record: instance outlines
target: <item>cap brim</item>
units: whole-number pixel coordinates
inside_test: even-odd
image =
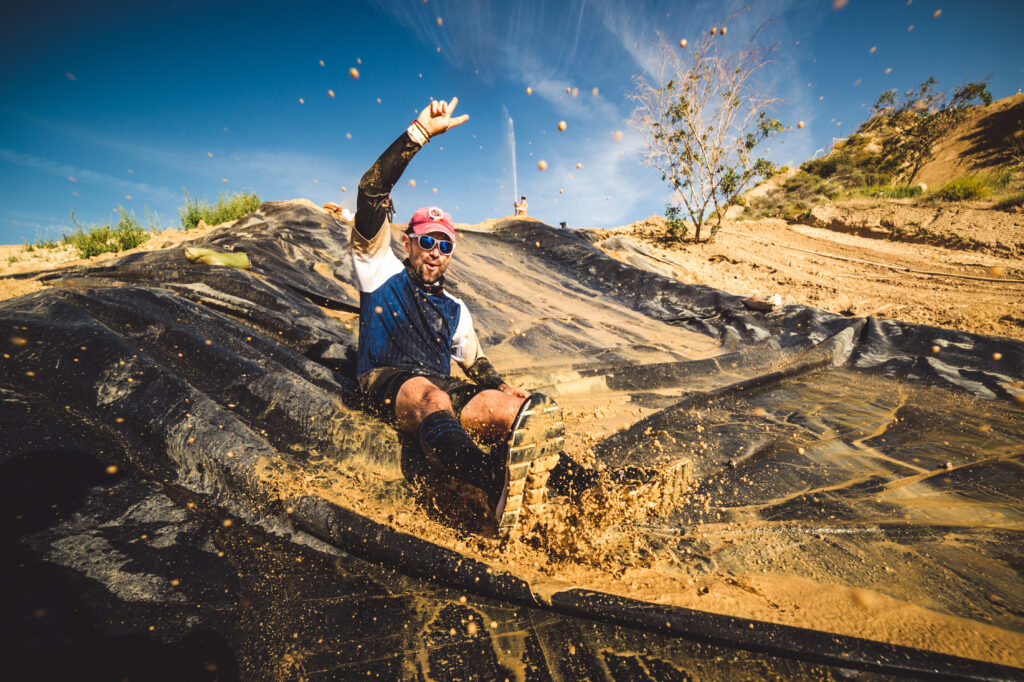
[[[449,237],[453,242],[457,239],[454,229],[445,224],[438,221],[425,221],[410,225],[411,230],[418,236],[437,232],[444,234]]]

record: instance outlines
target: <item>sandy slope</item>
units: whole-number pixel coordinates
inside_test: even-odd
[[[1011,281],[1024,279],[1024,265],[1019,256],[1008,252],[964,250],[898,241],[891,237],[884,239],[806,225],[791,225],[781,220],[729,221],[712,243],[676,245],[657,240],[658,219],[654,218],[608,232],[602,245],[611,255],[626,261],[643,257],[623,251],[621,242],[607,239],[619,236],[642,242],[659,252],[663,262],[653,264],[681,280],[704,284],[735,293],[765,295],[778,293],[784,302],[811,305],[837,313],[860,316],[873,315],[978,333],[1024,339],[1024,283]],[[965,210],[950,229],[981,242],[994,237],[989,225]],[[1000,214],[1003,228],[996,238],[1024,244],[1024,215]],[[883,205],[864,203],[860,213],[887,210]],[[943,276],[918,274],[891,269],[891,267],[950,274]],[[871,261],[888,267],[836,259],[830,256]],[[953,275],[988,278],[998,281],[967,280]],[[889,206],[889,215],[898,214],[898,207]],[[993,214],[997,211],[974,209],[976,213]]]
[[[984,173],[1002,166],[1007,162],[1005,141],[1006,137],[1022,129],[1021,121],[1024,117],[1024,94],[1018,93],[970,111],[960,125],[937,146],[934,158],[924,165],[915,180],[931,187],[937,187],[958,177]]]
[[[215,226],[203,224],[186,232],[171,228],[157,234],[144,244],[128,252],[106,253],[86,259],[79,259],[73,247],[63,245],[50,249],[31,248],[25,245],[0,245],[0,300],[15,297],[41,289],[43,285],[34,279],[34,275],[60,268],[80,265],[87,266],[113,259],[126,253],[157,250],[172,247],[184,242],[202,237],[216,229],[230,229],[234,221]]]

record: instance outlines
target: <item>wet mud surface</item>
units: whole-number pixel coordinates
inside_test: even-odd
[[[7,527],[3,565],[5,640],[14,654],[6,668],[16,679],[356,679],[673,679],[729,677],[800,676],[840,680],[843,671],[820,665],[786,660],[766,660],[760,653],[628,628],[500,601],[410,577],[346,553],[284,526],[267,530],[229,515],[179,487],[137,483],[129,476],[107,474],[101,462],[80,451],[62,450],[4,464],[4,514],[17,520]],[[8,486],[9,476],[34,474],[37,485]]]

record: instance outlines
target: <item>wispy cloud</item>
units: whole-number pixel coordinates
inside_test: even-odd
[[[0,206],[0,225],[9,224],[19,229],[25,234],[32,234],[37,237],[52,237],[61,235],[69,229],[71,223],[67,220],[59,221],[56,215],[33,210],[26,210],[8,206]],[[0,236],[0,242],[5,243],[11,240]]]
[[[574,227],[608,227],[625,224],[646,216],[636,215],[637,205],[651,205],[660,206],[669,193],[652,169],[638,169],[636,159],[643,149],[643,141],[638,134],[627,133],[618,143],[610,137],[587,146],[585,154],[578,157],[583,165],[582,169],[573,171],[574,177],[567,189],[571,196],[568,202],[572,209],[571,216],[582,224]]]
[[[5,110],[5,114],[15,116],[66,138],[110,151],[122,154],[129,158],[143,158],[148,163],[169,169],[189,172],[195,170],[199,156],[198,150],[192,151],[158,146],[146,141],[110,135],[89,127],[63,122],[59,122],[21,111]]]
[[[545,62],[556,72],[565,72],[574,61],[585,30],[585,22],[591,3],[586,0],[567,0],[553,5],[537,0],[526,0],[510,3],[487,0],[468,3],[463,0],[433,0],[429,4],[417,0],[370,0],[379,10],[397,24],[412,31],[423,44],[441,47],[441,54],[452,67],[476,73],[485,83],[491,83],[497,78],[508,78],[510,67],[514,67],[523,57],[533,54],[543,54]]]
[[[814,107],[806,86],[800,59],[801,51],[797,49],[792,28],[778,18],[787,14],[795,0],[771,0],[747,6],[745,2],[734,0],[728,3],[703,2],[687,8],[677,5],[671,9],[672,25],[692,27],[678,35],[668,35],[659,21],[664,15],[654,12],[636,13],[629,3],[612,0],[597,4],[604,26],[641,71],[652,70],[660,61],[659,33],[671,43],[683,37],[692,43],[703,38],[705,33],[735,12],[736,16],[729,22],[730,40],[746,39],[758,32],[760,41],[777,46],[769,64],[757,74],[758,87],[763,91],[772,93],[781,100],[773,109],[773,114],[786,125],[794,125],[798,120],[813,121]],[[786,159],[803,159],[814,153],[810,134],[799,135],[786,137],[787,146],[775,145],[775,151],[766,155],[784,164]]]
[[[576,219],[609,226],[621,217],[632,220],[640,206],[664,203],[670,195],[668,186],[660,183],[660,177],[641,164],[642,139],[630,133],[628,123],[633,103],[615,93],[614,100],[582,89],[576,98],[567,93],[596,71],[613,76],[627,88],[630,76],[651,69],[660,58],[659,32],[673,42],[684,36],[693,42],[745,5],[745,0],[711,1],[689,4],[627,0],[579,0],[555,5],[526,1],[509,5],[488,0],[468,4],[451,0],[375,2],[381,11],[413,32],[426,45],[441,45],[442,53],[453,68],[474,71],[487,82],[497,75],[523,88],[528,87],[560,117],[588,125],[588,141],[566,134],[577,142],[570,155],[584,162],[586,182],[571,181],[556,205]],[[772,63],[759,74],[761,87],[772,91],[783,100],[773,113],[786,125],[813,118],[809,95],[795,84],[804,82],[798,52],[788,48],[794,44],[792,28],[780,22],[769,22],[761,38],[780,47]],[[738,13],[729,24],[730,40],[744,40],[775,17],[784,16],[796,0],[767,0]],[[808,134],[773,139],[767,156],[779,163],[805,158],[814,152]],[[613,130],[626,130],[627,138],[616,144],[609,140]],[[548,160],[561,155],[547,145]],[[525,174],[531,172],[521,153],[520,162]],[[531,184],[521,179],[522,189]],[[667,34],[673,30],[687,35]]]
[[[146,183],[130,181],[99,172],[31,154],[24,153],[5,148],[0,148],[0,161],[49,173],[56,176],[61,176],[85,183],[117,188],[130,194],[142,197],[150,197],[164,201],[173,200],[177,195],[162,187],[157,187]]]
[[[197,186],[220,186],[225,178],[229,180],[224,188],[256,190],[269,197],[307,197],[317,200],[339,201],[339,186],[354,185],[363,171],[333,155],[311,154],[286,150],[248,147],[238,151],[226,151],[216,148],[211,149],[168,147],[145,140],[126,140],[83,126],[53,121],[33,115],[7,111],[64,137],[127,157],[143,159],[147,165],[172,171],[177,185],[193,188]],[[116,188],[137,198],[151,199],[151,203],[163,202],[166,209],[182,200],[181,190],[172,191],[140,182],[135,182],[8,149],[0,151],[0,160],[65,176],[75,177],[78,181]]]
[[[572,227],[611,227],[636,220],[641,206],[659,207],[667,200],[667,188],[652,170],[637,166],[636,158],[644,144],[638,135],[626,130],[621,140],[617,141],[610,135],[593,138],[585,145],[566,144],[546,159],[551,159],[547,171],[537,170],[538,153],[531,157],[520,156],[520,194],[526,194],[531,206],[531,214],[553,223],[566,219]],[[558,189],[564,189],[564,194],[558,194]]]
[[[352,187],[350,208],[354,208],[354,188],[364,169],[331,156],[301,153],[285,150],[253,149],[239,152],[232,152],[221,158],[214,158],[213,168],[218,172],[230,173],[232,184],[262,188],[276,197],[306,197],[315,200],[345,201],[346,196],[339,197],[341,186],[347,185]]]

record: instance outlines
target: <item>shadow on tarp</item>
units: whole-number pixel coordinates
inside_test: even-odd
[[[512,575],[491,575],[484,564],[378,523],[320,497],[281,498],[265,482],[266,462],[301,468],[303,457],[357,458],[400,479],[399,447],[392,431],[359,411],[353,378],[356,326],[337,319],[358,311],[346,249],[347,227],[307,202],[280,202],[192,244],[248,254],[252,272],[191,265],[180,249],[131,254],[106,265],[43,275],[49,289],[0,304],[1,383],[5,486],[16,490],[24,480],[49,477],[48,468],[75,456],[117,468],[137,500],[202,494],[206,533],[227,532],[208,517],[222,515],[283,524],[399,570],[500,600],[539,604],[528,584]],[[830,474],[822,460],[796,461],[794,451],[819,455],[835,445],[868,452],[867,460],[915,458],[933,442],[883,445],[874,426],[852,440],[833,422],[861,418],[846,406],[824,414],[798,395],[823,382],[841,398],[845,385],[869,378],[882,393],[914,394],[899,409],[927,414],[930,399],[945,405],[961,394],[966,415],[990,402],[999,457],[978,453],[952,466],[954,472],[1016,467],[1017,477],[962,475],[985,483],[983,491],[951,476],[919,476],[914,485],[938,483],[952,495],[982,493],[1013,520],[1021,519],[1020,450],[1002,441],[1021,443],[1020,409],[1012,406],[1024,365],[1024,343],[884,320],[845,318],[807,307],[787,306],[771,314],[751,313],[732,294],[680,282],[609,259],[584,236],[525,221],[509,221],[490,234],[464,236],[513,247],[544,246],[535,255],[588,296],[606,296],[654,319],[713,336],[764,372],[735,382],[724,371],[716,388],[686,391],[686,378],[721,366],[719,359],[595,371],[618,390],[680,384],[680,400],[597,446],[607,463],[642,463],[649,452],[648,426],[675,432],[680,455],[699,455],[697,485],[718,490],[731,472],[756,473],[761,486],[736,485],[738,499],[720,499],[650,530],[656,533],[693,522],[713,526],[723,514],[789,522],[815,518],[828,528],[837,517],[810,492],[801,506],[790,489],[807,489],[808,471],[860,480],[859,469]],[[641,628],[646,639],[684,635],[691,640],[767,654],[862,670],[992,678],[1019,676],[1019,670],[866,640],[658,605],[581,590],[554,593],[545,604],[562,612]],[[84,584],[120,585],[121,574],[148,575],[107,548],[114,510],[124,503],[100,484],[87,488],[88,512],[66,510],[54,524],[79,524],[58,537],[52,528],[25,527],[13,541],[26,558],[9,571],[56,563],[75,573],[43,582],[74,600]],[[863,498],[832,499],[843,521],[889,525],[908,536],[927,537],[941,524],[911,523],[869,493],[916,468],[927,474],[929,465],[907,460],[854,487],[828,480],[830,490],[858,490]],[[1021,564],[1020,529],[1010,522],[1002,535],[990,533],[970,548],[978,560],[1011,568]],[[202,642],[185,647],[224,671],[223,646],[221,626],[179,615],[175,627],[202,635]],[[1003,603],[981,604],[967,617],[1000,618],[1020,630],[1020,594],[1006,591],[1002,568],[993,589]],[[603,650],[599,638],[584,637],[603,676],[628,677],[628,671],[658,664]],[[445,636],[434,632],[422,654],[379,654],[396,675],[426,668]],[[121,600],[141,606],[169,602],[165,581],[129,579]],[[194,598],[200,611],[215,603],[217,571],[202,562],[190,571],[209,591]],[[91,641],[99,651],[122,642],[78,638],[87,628],[78,623],[63,637],[69,650]],[[274,650],[275,665],[306,666],[308,648]],[[574,657],[548,653],[541,664],[524,653],[516,663],[558,669]],[[802,664],[772,658],[766,669],[816,675]],[[258,642],[247,644],[249,671],[265,669]],[[185,665],[190,659],[174,655],[182,639],[165,635],[163,654]],[[950,430],[950,420],[927,419],[934,440]],[[979,577],[959,576],[969,595],[987,587]],[[695,437],[689,425],[703,421],[721,436]],[[283,619],[301,618],[302,601],[283,607]],[[164,540],[169,548],[191,545],[169,531]],[[116,633],[114,613],[92,617]],[[265,535],[284,556],[298,549]],[[747,556],[702,557],[721,566]],[[463,659],[472,671],[477,660],[471,645]],[[85,490],[57,488],[75,501]],[[120,632],[146,636],[137,622]],[[821,543],[818,555],[838,550],[832,543]],[[234,634],[251,638],[265,624]],[[465,295],[471,310],[488,304]],[[238,555],[248,561],[260,553],[253,548]],[[97,568],[92,547],[108,560]],[[782,362],[758,364],[758,353]],[[413,580],[414,589],[426,592],[428,583]]]
[[[34,451],[0,465],[0,505],[5,519],[17,519],[6,527],[0,566],[5,588],[0,610],[8,653],[4,667],[8,679],[66,680],[71,679],[222,680],[229,679],[513,679],[525,672],[525,679],[655,680],[744,676],[823,679],[843,675],[834,667],[782,658],[765,661],[762,653],[570,616],[403,575],[392,567],[370,563],[293,529],[278,526],[272,533],[230,515],[189,490],[119,473],[108,475],[104,461],[88,451],[61,446]]]

